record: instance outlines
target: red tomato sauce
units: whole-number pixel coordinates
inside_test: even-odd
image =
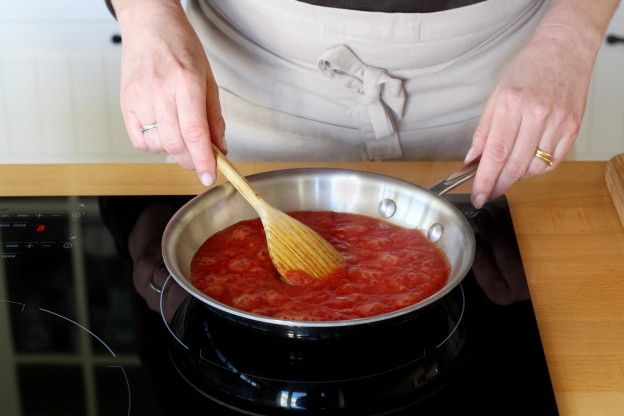
[[[326,212],[296,212],[289,214],[309,226],[329,241],[343,255],[343,266],[323,279],[309,281],[300,286],[289,285],[280,278],[269,257],[263,228],[259,219],[242,221],[210,237],[198,250],[191,262],[191,281],[200,291],[227,305],[256,314],[292,320],[323,321],[362,318],[394,311],[416,303],[430,296],[442,288],[448,279],[450,268],[442,251],[418,230],[403,228],[375,218],[355,214]]]

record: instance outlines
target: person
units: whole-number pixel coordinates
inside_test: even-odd
[[[167,153],[186,169],[194,169],[205,186],[213,184],[216,174],[211,142],[238,161],[269,160],[312,161],[450,159],[465,158],[465,163],[481,157],[472,189],[472,201],[476,208],[507,190],[516,180],[552,171],[563,160],[577,136],[584,111],[594,62],[607,25],[620,1],[560,0],[389,0],[370,2],[351,0],[188,0],[187,15],[177,0],[113,0],[109,4],[119,20],[122,36],[121,108],[133,147],[156,153]]]

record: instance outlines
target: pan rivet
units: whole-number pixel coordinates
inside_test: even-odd
[[[396,210],[396,203],[391,199],[385,199],[381,201],[380,202],[378,206],[378,211],[379,215],[385,218],[389,218],[393,216],[395,214]]]
[[[434,242],[438,241],[441,237],[443,233],[444,230],[442,225],[438,223],[434,223],[431,227],[430,226],[427,233],[427,237],[430,241]]]

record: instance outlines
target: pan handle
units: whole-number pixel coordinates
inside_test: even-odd
[[[451,174],[451,175],[429,188],[429,191],[441,196],[467,181],[473,178],[476,174],[480,158],[479,157],[465,165],[459,170]]]

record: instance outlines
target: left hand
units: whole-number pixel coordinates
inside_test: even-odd
[[[573,44],[573,40],[543,37],[533,40],[517,54],[504,71],[501,81],[490,96],[473,137],[472,146],[466,157],[466,163],[482,155],[472,191],[472,202],[478,209],[489,199],[499,196],[517,180],[551,171],[562,161],[576,139],[585,107],[595,52]],[[537,147],[553,156],[552,166],[534,156]]]

